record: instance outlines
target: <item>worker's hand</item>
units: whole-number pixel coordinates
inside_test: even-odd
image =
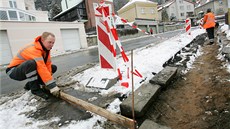
[[[60,87],[59,89],[56,85],[54,88],[50,89],[50,93],[57,97],[59,97],[60,93]]]

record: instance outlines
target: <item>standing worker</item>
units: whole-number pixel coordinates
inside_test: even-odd
[[[203,28],[207,30],[206,31],[208,35],[209,41],[209,45],[212,45],[214,42],[214,35],[215,21],[215,15],[212,13],[210,7],[208,10],[207,8],[207,12],[204,16],[203,21]]]
[[[44,99],[48,99],[50,97],[49,96],[45,90],[47,89],[49,90],[51,94],[55,95],[57,97],[59,96],[60,90],[56,85],[56,83],[52,75],[57,70],[57,66],[52,64],[51,61],[50,51],[52,48],[54,44],[55,40],[55,35],[49,32],[44,32],[42,35],[37,37],[33,43],[28,45],[20,50],[7,67],[6,72],[9,76],[10,78],[18,81],[27,80],[29,81],[25,85],[24,89],[29,90],[31,90],[31,93],[40,97]],[[46,85],[43,87],[39,86],[41,85]]]

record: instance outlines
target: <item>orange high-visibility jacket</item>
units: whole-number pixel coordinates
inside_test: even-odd
[[[203,28],[205,29],[215,27],[215,15],[214,14],[210,12],[210,13],[205,14],[203,21],[204,23]]]
[[[37,71],[43,82],[47,85],[48,85],[54,82],[54,80],[52,76],[51,61],[51,57],[49,53],[47,61],[45,64],[44,60],[43,55],[47,54],[46,53],[43,49],[39,41],[39,40],[41,37],[42,36],[38,36],[32,44],[30,44],[19,51],[15,57],[12,60],[8,66],[8,68],[10,68],[18,65],[28,60],[34,60],[36,62],[37,66]]]

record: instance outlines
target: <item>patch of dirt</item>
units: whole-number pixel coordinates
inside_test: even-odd
[[[197,58],[193,64],[192,68],[185,74],[180,76],[177,80],[161,93],[157,101],[154,103],[152,108],[150,109],[152,113],[148,114],[147,118],[155,121],[160,124],[170,127],[173,129],[230,129],[230,74],[225,66],[227,62],[217,59],[217,55],[219,54],[219,45],[216,44],[212,45],[203,45],[202,50],[203,54]]]

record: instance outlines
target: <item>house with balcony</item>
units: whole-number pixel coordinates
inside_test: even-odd
[[[190,2],[191,1],[181,0],[173,0],[171,1],[170,1],[162,5],[160,5],[158,6],[158,10],[159,20],[164,21],[183,21],[188,17],[194,17],[194,3]]]
[[[158,3],[147,0],[130,0],[129,2],[120,9],[117,11],[119,16],[125,19],[129,22],[134,22],[140,28],[145,31],[150,32],[150,29],[152,29],[154,34],[158,32],[157,24],[158,24],[156,20],[158,19],[157,6],[157,4]]]
[[[61,12],[57,15],[53,17],[53,20],[56,21],[65,21],[72,22],[76,21],[80,22],[84,22],[85,26],[85,29],[88,30],[94,29],[95,30],[96,23],[95,22],[95,15],[94,10],[93,3],[97,3],[97,4],[101,1],[99,0],[62,0],[61,4],[62,6],[62,12]],[[107,4],[110,4],[113,10],[114,10],[113,4],[113,0],[105,0],[106,5]]]
[[[46,31],[51,32],[55,35],[56,39],[54,47],[52,48],[51,55],[52,56],[58,55],[66,52],[67,51],[74,51],[79,50],[83,48],[88,48],[85,31],[84,24],[80,22],[52,22],[48,21],[48,12],[44,11],[39,11],[35,10],[34,0],[1,0],[0,3],[0,51],[0,65],[5,65],[9,63],[12,58],[16,55],[19,49],[29,43],[33,42],[35,37],[40,35]]]

